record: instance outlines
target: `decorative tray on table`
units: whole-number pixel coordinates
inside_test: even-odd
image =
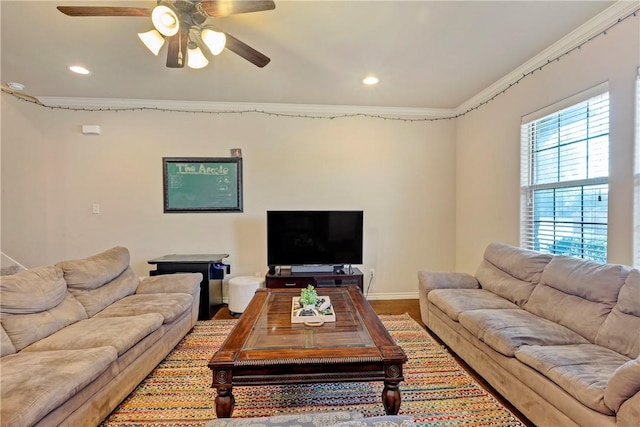
[[[319,296],[314,308],[311,310],[305,310],[299,302],[299,297],[292,297],[291,320],[292,323],[315,323],[334,322],[336,321],[336,317],[334,309],[328,296]]]

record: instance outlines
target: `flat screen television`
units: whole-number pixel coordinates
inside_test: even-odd
[[[362,264],[363,258],[363,211],[338,211],[334,210],[320,211],[267,211],[267,262],[269,266],[324,265],[339,265]]]

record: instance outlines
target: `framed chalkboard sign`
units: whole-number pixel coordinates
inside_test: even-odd
[[[164,212],[242,212],[242,158],[163,158]]]

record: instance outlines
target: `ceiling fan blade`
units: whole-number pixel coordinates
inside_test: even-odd
[[[177,34],[169,38],[168,39],[168,49],[166,66],[170,68],[184,68],[187,58],[187,51],[188,33],[178,32]]]
[[[202,8],[210,17],[220,17],[238,14],[271,10],[275,9],[275,3],[271,0],[202,0],[198,6]]]
[[[270,58],[249,46],[243,42],[232,36],[226,33],[226,45],[225,47],[240,56],[257,66],[261,68],[265,66],[270,62]]]
[[[90,6],[57,6],[57,9],[65,15],[76,17],[81,16],[130,16],[151,17],[151,9],[130,7],[112,7]]]

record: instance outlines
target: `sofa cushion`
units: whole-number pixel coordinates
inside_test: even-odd
[[[630,271],[623,286],[620,291],[616,304],[598,331],[595,339],[595,343],[606,347],[632,358],[640,357],[640,333],[630,334],[629,331],[640,331],[640,270],[634,269]]]
[[[432,291],[428,295],[428,300],[437,307],[449,316],[452,320],[457,321],[460,313],[471,310],[486,309],[518,309],[518,306],[507,300],[489,291],[482,289],[437,289]]]
[[[3,327],[0,324],[0,357],[11,354],[16,353],[16,349]]]
[[[53,266],[47,266],[36,268],[0,278],[0,293],[2,297],[0,301],[0,312],[14,314],[30,314],[45,311],[59,305],[67,294],[67,286],[61,269]]]
[[[164,319],[164,323],[171,323],[179,317],[186,311],[190,311],[193,303],[193,296],[188,294],[178,293],[172,293],[170,294],[137,294],[126,297],[110,305],[95,316],[97,318],[117,317],[137,315],[148,313],[158,313],[162,315]]]
[[[542,276],[541,283],[545,284],[568,294],[575,295],[587,300],[607,304],[611,307],[616,303],[620,289],[629,273],[629,268],[621,265],[609,264],[603,264],[572,257],[559,255],[554,257],[544,271]]]
[[[475,276],[482,287],[520,306],[526,303],[533,290],[539,281],[543,270],[551,259],[551,255],[524,249],[500,243],[490,243],[485,250],[484,258],[477,270]]]
[[[25,347],[58,331],[67,326],[79,321],[87,318],[86,311],[82,306],[71,294],[67,292],[65,297],[60,304],[48,310],[31,314],[13,314],[0,312],[0,321],[7,334],[18,352]]]
[[[87,258],[75,260],[60,261],[57,265],[63,270],[65,279],[70,289],[95,289],[109,282],[118,276],[129,266],[130,260],[130,255],[128,249],[123,247],[114,247],[103,252]]]
[[[543,272],[540,284],[535,289],[524,308],[537,315],[563,325],[582,335],[593,343],[598,330],[608,316],[616,302],[621,288],[630,270],[622,265],[603,264],[565,256],[555,256]]]
[[[108,369],[117,357],[115,348],[109,347],[100,347],[86,350],[67,350],[30,353],[22,352],[0,358],[0,401],[0,417],[3,426],[10,427],[32,426],[45,416],[77,393]]]
[[[139,283],[139,278],[129,265],[122,273],[110,281],[95,289],[79,289],[70,287],[70,291],[84,307],[89,317],[91,317],[113,303],[125,297],[134,293]]]
[[[150,276],[141,280],[136,290],[136,294],[163,293],[186,293],[194,295],[200,290],[200,284],[203,279],[202,273],[174,273],[176,274]]]
[[[636,358],[629,361],[616,369],[607,384],[604,395],[604,403],[616,413],[622,404],[632,396],[640,391],[640,359]]]
[[[536,316],[522,309],[488,309],[467,311],[459,314],[459,321],[462,326],[490,347],[506,356],[514,356],[515,352],[523,345],[554,345],[588,343],[586,339],[567,328],[545,319]]]
[[[110,346],[116,349],[119,357],[145,337],[160,327],[164,319],[159,313],[150,313],[145,315],[111,318],[92,318],[81,321],[67,327],[25,348],[22,352],[36,352],[69,349],[86,349],[106,346]]]
[[[544,375],[586,406],[594,410],[607,415],[613,415],[613,411],[605,405],[604,400],[605,389],[609,380],[617,369],[630,359],[609,349],[593,344],[578,344],[576,345],[546,346],[522,346],[515,354],[517,359]]]
[[[470,274],[466,273],[457,272],[420,270],[417,275],[419,283],[419,290],[421,294],[424,293],[425,295],[429,292],[436,289],[478,289],[480,286],[476,278]]]
[[[640,297],[640,270],[636,269],[632,269],[627,276],[625,283],[619,293],[616,302],[622,312],[633,316],[640,317],[640,304],[638,304]]]
[[[512,276],[520,280],[535,284],[539,282],[543,270],[553,257],[552,255],[495,242],[489,244],[485,250],[484,255],[484,259],[490,262],[491,264],[508,273]]]

